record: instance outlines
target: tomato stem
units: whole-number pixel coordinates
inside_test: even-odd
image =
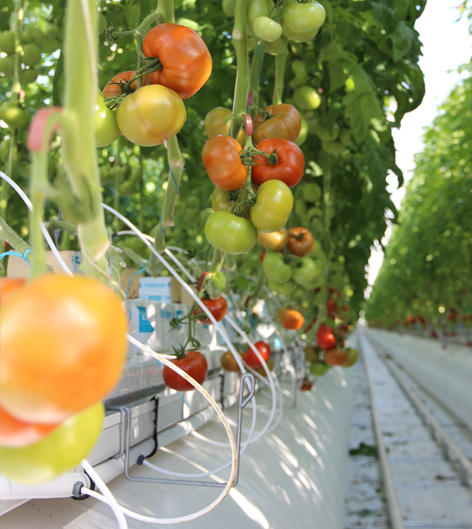
[[[288,49],[283,52],[275,57],[275,78],[273,98],[273,104],[282,104],[283,100],[284,82],[286,62],[288,57]]]
[[[32,279],[44,273],[46,269],[46,260],[43,236],[41,231],[40,222],[44,215],[44,209],[45,191],[48,185],[47,170],[47,160],[48,152],[45,148],[44,150],[31,152],[32,162],[31,168],[30,187],[31,198],[33,210],[30,214],[30,238],[33,251],[31,255],[32,270],[30,277]]]
[[[262,70],[262,65],[265,53],[267,42],[263,41],[260,45],[258,45],[254,51],[253,56],[253,60],[251,65],[250,74],[250,85],[249,89],[253,94],[253,107],[259,107],[259,96],[260,74]]]
[[[247,0],[236,0],[235,5],[235,22],[232,34],[233,43],[236,50],[237,71],[233,107],[233,113],[234,117],[231,123],[231,136],[236,139],[238,137],[243,121],[243,116],[246,112],[248,92],[249,88],[249,65],[247,43]]]
[[[103,210],[94,131],[94,115],[98,89],[97,80],[97,22],[98,16],[95,1],[91,0],[84,2],[69,0],[66,11],[64,52],[65,60],[64,121],[62,129],[62,147],[65,170],[70,180],[73,191],[82,212],[81,219],[78,226],[78,233],[84,255],[82,267],[85,273],[100,279],[108,278],[108,264],[105,255],[110,243],[105,224]],[[84,14],[83,7],[89,12]]]
[[[11,246],[19,253],[23,254],[30,248],[28,244],[11,229],[5,221],[5,220],[0,217],[0,240],[5,241]]]
[[[116,42],[120,38],[124,36],[132,36],[137,37],[145,35],[146,31],[151,24],[158,21],[161,17],[161,12],[157,10],[146,17],[145,17],[141,23],[134,29],[125,30],[121,31],[114,31],[114,27],[110,26],[107,31],[106,36],[107,40],[111,42]],[[169,22],[171,20],[165,20]]]

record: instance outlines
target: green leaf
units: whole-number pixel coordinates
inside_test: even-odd
[[[320,62],[327,61],[336,61],[341,57],[343,53],[343,49],[341,44],[335,41],[332,41],[327,45],[322,48],[319,55]]]
[[[377,2],[372,2],[372,8],[374,15],[375,21],[384,29],[388,32],[393,31],[394,27],[394,11],[385,5]]]
[[[328,67],[330,83],[330,94],[343,86],[348,76],[344,72],[342,65],[338,62],[329,62]]]
[[[136,4],[133,5],[124,7],[124,9],[123,10],[129,27],[133,29],[138,25],[140,19],[141,9],[140,5]]]
[[[224,290],[226,287],[226,277],[224,273],[220,271],[212,275],[211,279],[215,287],[220,290]]]
[[[355,92],[360,95],[369,92],[373,92],[373,85],[372,80],[365,70],[359,65],[355,63],[346,63],[345,68],[351,78],[354,82],[355,88]]]
[[[395,63],[401,60],[411,51],[413,46],[419,46],[418,41],[418,33],[404,22],[400,22],[395,30],[391,35],[390,38],[392,42],[392,57]]]
[[[236,290],[245,291],[247,290],[250,285],[250,281],[245,277],[241,275],[239,275],[234,281],[234,286]]]
[[[358,96],[354,93],[350,93],[344,98],[343,102],[346,107],[345,114],[346,119],[350,122],[351,132],[356,142],[358,143],[362,142],[365,138],[369,129],[371,118],[379,117],[382,113],[377,99],[374,93],[370,93]]]
[[[98,23],[98,31],[99,35],[106,31],[106,30],[108,27],[107,20],[105,16],[101,13],[99,14]]]
[[[394,17],[394,22],[397,23],[405,19],[408,13],[411,1],[409,0],[395,0]]]

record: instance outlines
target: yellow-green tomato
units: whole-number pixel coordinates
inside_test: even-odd
[[[262,264],[264,272],[268,279],[274,281],[278,283],[285,283],[292,278],[292,270],[290,266],[284,262],[283,255],[277,252],[268,252],[264,257]]]
[[[320,274],[321,271],[313,260],[307,257],[302,257],[300,261],[301,261],[301,266],[296,268],[293,272],[292,277],[293,281],[298,284],[303,285],[309,282],[314,280],[316,276]]]
[[[36,81],[38,74],[37,70],[33,68],[28,68],[30,69],[21,69],[19,74],[21,83],[24,84],[30,84]]]
[[[304,145],[302,144],[306,141],[309,131],[309,129],[308,124],[304,117],[300,113],[301,119],[301,126],[299,134],[295,141],[295,143],[299,146]]]
[[[230,133],[231,119],[227,119],[233,114],[230,109],[223,107],[216,107],[209,111],[205,118],[204,127],[209,139],[210,139],[218,135],[229,135]],[[238,135],[237,141],[244,147],[246,138],[245,132],[241,129]]]
[[[38,28],[31,27],[27,27],[22,34],[22,40],[23,44],[33,44],[39,47],[43,44],[46,39],[46,35]]]
[[[321,102],[321,98],[318,91],[310,86],[305,86],[300,87],[296,89],[293,95],[293,99],[295,104],[298,109],[305,110],[315,110],[320,106]]]
[[[280,295],[286,296],[290,296],[292,294],[296,287],[295,283],[292,281],[288,281],[285,283],[278,283],[269,279],[267,285],[270,290],[275,292]]]
[[[0,33],[0,51],[8,55],[11,55],[15,53],[15,36],[13,31],[8,30]]]
[[[309,369],[311,374],[315,376],[322,376],[326,374],[329,368],[329,366],[323,362],[316,362],[312,363]]]
[[[232,214],[232,204],[229,199],[228,192],[223,190],[217,187],[212,194],[212,207],[214,211],[224,211]],[[237,213],[238,206],[245,200],[246,194],[243,190],[243,192],[239,193],[235,213]],[[241,216],[250,219],[250,206],[248,203],[244,208]],[[255,193],[258,187],[253,184],[251,184],[252,191]]]
[[[325,21],[326,17],[326,13],[324,7],[316,1],[312,2],[302,3],[292,3],[287,6],[284,12],[283,21],[289,30],[297,33],[306,32],[310,32],[319,29]]]
[[[257,192],[256,204],[251,209],[251,219],[254,226],[259,231],[270,233],[279,230],[284,227],[287,222],[293,207],[293,196],[289,187],[283,182],[279,180],[268,180],[261,185]]]
[[[94,126],[96,147],[101,148],[108,146],[119,137],[121,133],[116,122],[116,116],[112,111],[108,109],[104,102],[104,97],[101,91],[98,92],[97,97],[94,118]]]
[[[161,85],[155,84],[143,86],[127,96],[118,108],[117,117],[118,127],[123,135],[130,141],[138,145],[147,147],[161,145],[164,141],[176,135],[184,125],[186,117],[186,109],[180,96],[174,91]]]
[[[273,42],[268,42],[266,45],[266,53],[274,56],[278,55],[282,53],[287,49],[288,41],[283,36]]]
[[[294,32],[289,29],[284,23],[283,26],[283,36],[289,40],[293,42],[299,43],[303,43],[308,42],[314,39],[318,32],[318,28],[312,31],[306,32]]]
[[[310,182],[303,187],[303,196],[306,202],[313,203],[318,201],[321,197],[322,191],[320,187],[320,186],[315,183]]]
[[[205,235],[208,241],[214,246],[223,252],[232,255],[238,255],[246,252],[253,248],[257,241],[257,231],[249,220],[224,211],[215,211],[207,220],[205,224]]]
[[[346,362],[341,366],[346,367],[350,367],[354,365],[357,361],[359,356],[359,354],[358,350],[351,348],[347,348],[347,358]]]
[[[30,116],[26,110],[20,108],[12,102],[4,102],[0,107],[0,119],[4,121],[8,125],[13,128],[17,129],[26,127],[29,123],[30,119]]]
[[[101,432],[104,415],[103,403],[99,402],[68,418],[59,426],[48,435],[37,442],[20,448],[12,448],[0,445],[0,471],[6,477],[16,482],[24,484],[39,484],[51,481],[63,473],[75,467],[89,454],[96,442]]]
[[[255,19],[253,26],[253,30],[255,35],[260,39],[269,42],[273,42],[278,40],[282,35],[282,26],[277,22],[266,16],[260,16]]]
[[[254,28],[253,30],[255,20],[260,16],[268,17],[274,8],[274,4],[273,0],[248,0],[247,5],[247,20],[250,31],[254,33]]]

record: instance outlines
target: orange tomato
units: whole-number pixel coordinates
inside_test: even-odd
[[[348,351],[341,349],[334,348],[324,352],[324,360],[326,364],[334,366],[335,365],[341,365],[345,364],[348,358]]]
[[[238,189],[245,183],[247,176],[247,170],[245,165],[243,165],[239,154],[242,150],[240,145],[236,140],[229,136],[223,135],[218,135],[206,142],[202,152],[202,161],[211,180],[215,186],[226,191],[233,191]]]
[[[280,320],[281,325],[286,329],[291,330],[298,330],[302,328],[304,322],[304,318],[302,314],[298,311],[289,309],[284,312],[281,317]]]
[[[0,280],[0,304],[5,303],[13,294],[19,290],[24,286],[26,282],[26,278],[12,278],[2,277]]]
[[[126,83],[132,79],[136,73],[136,71],[126,71],[121,73],[114,76],[111,81],[109,81],[103,90],[104,99],[108,98],[115,97],[122,94],[122,91],[118,83],[121,82]],[[133,92],[138,88],[138,82],[137,80],[132,83],[130,87]],[[143,86],[147,84],[147,76],[143,76]]]
[[[55,429],[59,424],[36,424],[26,423],[18,420],[5,411],[4,409],[0,407],[0,446],[17,447],[22,447],[37,442]]]
[[[293,106],[289,104],[282,104],[278,105],[271,105],[266,108],[263,113],[259,113],[254,120],[254,128],[253,139],[256,144],[270,138],[281,138],[293,142],[297,139],[301,128],[301,117],[297,109]]]
[[[0,317],[0,387],[3,408],[19,420],[34,423],[58,423],[105,397],[118,382],[126,356],[127,344],[126,336],[127,318],[122,308],[120,300],[110,289],[95,279],[80,276],[74,277],[63,275],[44,275],[29,283],[3,305]]]

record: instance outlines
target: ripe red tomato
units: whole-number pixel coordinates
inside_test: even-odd
[[[208,369],[207,359],[199,352],[195,351],[190,351],[186,353],[184,358],[180,359],[172,360],[173,363],[193,378],[200,384],[204,383]],[[167,386],[178,391],[190,391],[195,389],[194,386],[180,375],[167,366],[164,366],[163,371],[163,379]]]
[[[130,141],[138,145],[147,147],[161,145],[164,141],[176,135],[184,125],[186,117],[186,108],[177,93],[163,86],[155,85],[143,86],[134,93],[127,96],[120,105],[117,112],[117,125],[123,135]]]
[[[114,76],[111,81],[109,81],[103,90],[103,95],[105,99],[118,96],[122,94],[122,91],[120,87],[117,83],[122,82],[126,84],[128,82],[136,75],[136,71],[126,71],[121,73]],[[138,82],[137,80],[132,83],[130,87],[133,92],[138,88]],[[142,84],[145,85],[147,84],[147,76],[143,76],[143,80]]]
[[[408,323],[412,323],[411,324],[415,323],[415,317],[411,315],[407,318]]]
[[[35,443],[54,430],[59,424],[33,424],[20,421],[13,417],[2,408],[0,407],[0,446],[16,447],[20,447]]]
[[[70,277],[65,275],[44,275],[27,284],[3,305],[0,316],[0,384],[2,399],[2,407],[16,418],[25,422],[55,424],[93,404],[108,394],[118,382],[126,356],[127,344],[126,336],[127,318],[122,308],[120,299],[107,287],[95,279],[83,276]]]
[[[324,360],[326,364],[331,365],[341,365],[345,364],[348,358],[348,351],[341,349],[333,348],[324,352]]]
[[[289,232],[287,244],[287,250],[293,255],[297,256],[302,257],[308,254],[313,250],[315,246],[315,242],[312,234],[305,227],[301,227],[290,228]]]
[[[245,184],[247,176],[247,167],[243,165],[239,154],[242,150],[241,146],[234,138],[224,135],[218,135],[206,142],[202,152],[202,161],[211,180],[215,186],[226,191],[233,191],[238,189]]]
[[[249,347],[242,357],[247,366],[256,369],[261,368],[262,364],[252,349]],[[267,343],[263,341],[257,341],[254,345],[259,352],[263,360],[267,362],[271,355],[271,350]]]
[[[301,391],[307,392],[311,390],[313,386],[312,382],[307,378],[304,378],[304,379],[300,388]]]
[[[280,322],[282,326],[286,329],[291,330],[298,330],[302,328],[304,322],[304,318],[302,314],[298,311],[289,309],[285,311],[280,318]]]
[[[336,344],[336,339],[334,335],[334,332],[332,328],[325,325],[326,324],[321,324],[318,330],[316,335],[317,341],[319,347],[324,350],[328,350],[334,348]]]
[[[6,303],[7,300],[14,294],[22,288],[26,283],[26,278],[12,278],[2,277],[0,280],[0,304]]]
[[[294,143],[290,141],[278,138],[271,138],[263,141],[257,145],[258,149],[270,155],[274,153],[274,160],[260,155],[255,158],[256,165],[252,166],[252,172],[251,177],[253,182],[260,185],[268,180],[281,180],[289,187],[294,187],[302,179],[304,172],[304,156],[300,148]]]
[[[195,31],[187,27],[171,23],[165,23],[152,28],[147,34],[144,40],[143,51],[147,57],[158,57],[162,65],[162,69],[148,75],[151,84],[159,84],[176,91],[183,100],[195,94],[206,82],[211,75],[212,67],[212,61],[211,56],[205,43]]]
[[[221,295],[219,299],[203,299],[201,300],[206,307],[218,322],[222,320],[225,316],[227,312],[228,308],[226,299]],[[204,324],[210,324],[212,323],[206,316],[201,309],[195,309],[194,315],[201,314],[202,316],[197,320]]]
[[[301,117],[298,111],[294,106],[287,104],[282,104],[278,105],[271,105],[265,109],[263,113],[259,113],[254,120],[254,129],[253,138],[255,143],[258,144],[263,141],[270,138],[281,138],[293,142],[297,139],[301,128]]]

